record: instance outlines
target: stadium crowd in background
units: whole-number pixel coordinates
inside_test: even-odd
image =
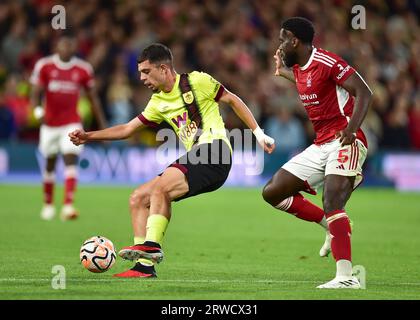
[[[250,107],[256,118],[275,140],[279,151],[292,151],[308,145],[313,140],[313,130],[295,90],[289,90],[293,85],[274,76],[274,54],[277,48],[281,21],[290,16],[305,16],[316,24],[315,45],[334,52],[343,57],[360,72],[375,93],[373,105],[363,125],[368,138],[371,154],[380,148],[412,150],[420,150],[420,30],[419,23],[420,9],[414,0],[364,0],[366,12],[366,29],[353,30],[351,25],[353,1],[340,0],[307,1],[303,0],[237,0],[223,1],[219,0],[141,1],[133,0],[119,1],[79,0],[58,2],[49,0],[7,1],[2,0],[0,7],[0,139],[37,140],[39,126],[29,102],[29,76],[37,60],[51,53],[60,33],[51,27],[52,5],[59,4],[65,6],[67,28],[76,35],[78,43],[78,55],[91,63],[95,71],[97,85],[104,110],[110,124],[124,123],[143,110],[151,94],[139,81],[136,60],[142,49],[153,42],[162,42],[171,48],[176,58],[175,67],[178,72],[201,70],[212,74],[228,88],[238,93]],[[229,108],[221,108],[227,129],[244,126]],[[94,127],[95,123],[85,114],[85,125]],[[139,142],[151,143],[150,135],[144,134]]]

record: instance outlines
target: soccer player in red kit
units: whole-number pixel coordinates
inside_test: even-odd
[[[367,140],[360,127],[366,115],[371,99],[372,92],[359,74],[339,56],[312,45],[314,30],[312,23],[305,18],[295,17],[285,20],[280,31],[280,45],[274,57],[276,61],[276,75],[281,76],[295,83],[301,100],[313,125],[316,135],[314,143],[302,152],[291,159],[278,170],[263,189],[263,198],[275,208],[290,213],[303,220],[315,222],[324,227],[327,233],[326,240],[320,252],[320,256],[327,256],[331,250],[336,262],[336,278],[317,288],[361,288],[357,278],[352,275],[351,248],[351,227],[345,206],[353,191],[362,181],[362,165],[367,155]],[[323,184],[323,209],[310,202],[300,192],[316,193],[316,189]]]
[[[80,116],[77,111],[80,90],[84,87],[99,127],[105,127],[105,121],[95,89],[93,69],[90,64],[74,56],[76,48],[75,39],[69,35],[64,35],[57,41],[56,54],[42,58],[35,65],[30,81],[32,85],[31,96],[32,105],[36,107],[36,115],[44,120],[40,130],[39,150],[46,159],[46,165],[43,176],[44,205],[41,211],[41,219],[50,220],[55,216],[55,208],[53,204],[53,192],[55,180],[55,170],[57,155],[61,152],[65,165],[64,177],[65,181],[65,187],[64,204],[61,210],[61,217],[64,221],[77,218],[78,212],[73,205],[73,198],[77,182],[77,172],[78,156],[82,150],[82,146],[75,146],[68,139],[67,134],[75,129],[82,128]],[[45,94],[45,107],[41,107],[41,92]]]

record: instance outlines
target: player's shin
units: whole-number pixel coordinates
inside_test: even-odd
[[[45,171],[43,175],[43,187],[44,203],[50,205],[53,203],[53,197],[55,180],[55,176],[54,172],[51,172]]]
[[[169,218],[171,214],[171,201],[168,194],[158,187],[151,195],[150,200],[150,213],[147,219],[146,229],[146,233],[145,242],[149,241],[157,243],[161,245],[163,238],[169,222]]]
[[[328,226],[326,220],[324,211],[322,209],[303,197],[300,193],[295,194],[295,195],[285,199],[276,206],[277,209],[287,212],[294,215],[298,218],[306,221],[315,222],[319,224],[327,230],[328,230]]]
[[[64,171],[65,179],[65,189],[64,200],[64,204],[69,205],[67,204],[72,204],[74,200],[74,194],[76,189],[77,183],[77,170],[76,166],[70,165],[69,165],[65,167],[65,173]]]
[[[157,243],[161,245],[163,238],[167,228],[169,222],[168,218],[163,215],[159,214],[150,214],[147,221],[146,230],[146,234],[145,241],[149,241]]]
[[[331,249],[334,257],[336,261],[337,271],[337,276],[343,276],[350,277],[352,274],[351,249],[351,230],[349,218],[344,210],[338,210],[327,213],[327,220],[332,238],[331,243]]]
[[[134,243],[136,244],[140,244],[144,242],[145,241],[146,229],[147,220],[149,215],[149,208],[143,205],[139,204],[134,205],[130,203],[130,206],[131,220],[134,236],[135,242],[137,238],[137,242]]]
[[[54,190],[55,176],[54,172],[51,172],[45,171],[43,175],[43,190],[44,204],[41,210],[41,218],[44,220],[51,220],[55,215],[55,208],[53,204],[53,194]]]

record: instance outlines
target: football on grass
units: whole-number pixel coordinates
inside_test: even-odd
[[[106,271],[110,269],[114,264],[116,259],[115,248],[112,242],[108,239],[102,236],[95,236],[86,240],[81,247],[80,252],[80,260],[83,266],[88,270],[95,273],[101,273]]]

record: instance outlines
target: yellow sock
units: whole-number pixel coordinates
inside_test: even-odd
[[[154,262],[152,260],[144,258],[141,258],[139,259],[135,262],[141,263],[143,265],[149,266],[153,266],[154,264]]]
[[[134,240],[134,244],[142,244],[145,240],[145,238],[143,237],[136,237],[135,235]]]
[[[157,214],[151,214],[148,218],[146,228],[147,231],[146,236],[146,241],[152,241],[161,244],[162,241],[169,222],[167,218],[165,216]]]
[[[142,258],[141,258],[135,261],[147,266],[151,266],[154,265],[153,261],[148,259]],[[134,244],[142,244],[145,240],[145,238],[143,237],[134,237]]]

